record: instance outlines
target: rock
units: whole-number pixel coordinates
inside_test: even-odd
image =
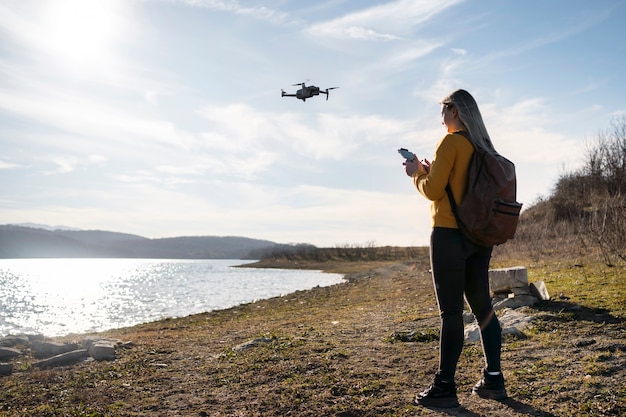
[[[539,299],[533,296],[527,295],[518,295],[520,296],[510,297],[498,302],[493,305],[493,309],[497,311],[498,310],[506,308],[514,309],[520,307],[533,305],[537,303]]]
[[[464,337],[465,341],[470,343],[474,343],[480,340],[480,332],[478,324],[475,322],[465,326],[464,333]]]
[[[489,270],[489,280],[490,290],[495,293],[505,292],[508,293],[514,288],[521,288],[528,287],[528,280],[526,267],[521,266],[516,267],[496,269]]]
[[[530,294],[536,297],[540,300],[550,300],[550,296],[547,289],[544,281],[538,281],[540,282],[531,283],[530,286]]]
[[[115,351],[118,346],[123,346],[122,342],[118,339],[104,338],[87,338],[83,339],[81,343],[83,348],[88,350],[91,357],[98,361],[103,360],[114,360],[116,356]]]
[[[513,296],[526,295],[532,295],[531,292],[530,287],[529,285],[525,285],[522,287],[515,287],[511,288],[511,293],[515,295]]]
[[[0,376],[8,376],[12,374],[13,370],[13,364],[9,363],[0,363]]]
[[[135,344],[131,341],[127,341],[119,344],[119,347],[123,349],[129,349],[133,347],[134,345]]]
[[[66,365],[75,363],[79,361],[89,357],[89,352],[85,349],[78,349],[51,357],[38,362],[33,363],[33,366],[42,368]]]
[[[473,313],[464,311],[463,314],[463,320],[464,324],[469,324],[475,321],[475,317]]]
[[[520,311],[512,309],[507,309],[499,318],[500,324],[503,329],[503,333],[505,333],[505,329],[512,328],[516,329],[521,330],[525,329],[529,323],[533,320],[533,317],[520,312]]]
[[[528,324],[533,318],[516,310],[507,309],[499,319],[502,330],[502,334],[512,334],[522,336],[523,334],[522,330],[526,328]],[[472,343],[480,340],[480,331],[477,321],[466,326],[464,332],[465,341]]]
[[[78,348],[78,344],[66,344],[55,342],[50,342],[36,341],[32,343],[32,348],[34,352],[34,357],[41,358],[51,356],[73,351]]]
[[[93,344],[101,342],[105,342],[111,344],[112,344],[116,347],[122,344],[121,340],[117,339],[108,338],[102,337],[89,337],[82,340],[81,344],[83,348],[89,350]]]
[[[116,343],[112,341],[108,340],[100,340],[102,341],[97,341],[90,346],[89,351],[90,356],[94,359],[99,361],[104,360],[114,360],[116,357],[115,351]]]
[[[271,338],[264,337],[260,338],[257,338],[234,347],[233,351],[237,352],[245,350],[256,346],[262,343],[270,343],[276,340],[276,338]]]
[[[17,349],[8,347],[0,347],[0,359],[4,359],[13,358],[21,355],[21,351]]]
[[[27,335],[9,335],[4,337],[0,338],[0,346],[9,347],[13,347],[17,345],[28,345],[30,341]]]
[[[508,298],[509,294],[507,293],[495,293],[492,299],[492,305],[496,305],[495,304]]]

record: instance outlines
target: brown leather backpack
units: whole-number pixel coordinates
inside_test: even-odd
[[[463,131],[456,132],[466,137],[474,146],[474,150],[468,171],[468,186],[463,200],[457,206],[448,183],[446,190],[459,228],[470,240],[479,245],[488,247],[504,243],[508,240],[513,238],[516,230],[522,205],[516,201],[516,182],[515,165],[503,156],[490,153],[474,145],[467,132]]]

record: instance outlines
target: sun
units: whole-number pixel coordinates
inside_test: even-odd
[[[55,0],[46,2],[46,7],[42,11],[41,19],[42,45],[46,51],[58,63],[73,67],[83,68],[104,63],[110,58],[114,41],[118,33],[120,20],[116,6],[118,2],[111,0]]]

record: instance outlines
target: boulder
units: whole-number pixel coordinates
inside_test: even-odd
[[[117,339],[102,337],[87,337],[81,341],[81,345],[83,349],[89,350],[94,344],[102,342],[103,343],[111,344],[115,347],[122,345],[121,340]]]
[[[35,357],[42,358],[57,355],[68,352],[76,350],[79,346],[75,343],[69,344],[54,342],[34,341],[31,346]]]
[[[526,315],[516,310],[508,309],[498,318],[502,329],[502,334],[512,334],[520,336],[523,335],[523,331],[532,320],[532,316]],[[480,331],[478,323],[474,322],[465,327],[464,335],[466,341],[472,343],[480,340]]]
[[[514,296],[525,295],[531,295],[531,291],[529,285],[523,285],[525,286],[518,287],[514,287],[510,290],[513,295],[514,293]]]
[[[534,296],[528,295],[517,295],[519,296],[510,297],[498,302],[493,305],[493,309],[497,311],[506,308],[514,309],[525,306],[530,306],[535,304],[540,300]]]
[[[95,341],[97,342],[92,343],[89,349],[89,353],[92,358],[99,361],[104,360],[114,360],[116,356],[115,352],[116,344],[115,342],[108,340]]]
[[[524,288],[528,287],[528,280],[526,267],[518,266],[517,267],[494,269],[489,270],[489,280],[490,290],[494,293],[499,293],[503,292],[507,293],[512,292],[512,288]]]
[[[474,314],[470,312],[464,311],[463,314],[463,320],[464,324],[469,324],[473,322],[474,322],[475,318]]]
[[[30,341],[27,335],[9,335],[4,337],[0,338],[0,346],[9,347],[13,347],[17,345],[28,345]]]
[[[8,347],[0,347],[0,359],[7,359],[16,357],[21,355],[21,351],[17,349]]]
[[[9,363],[0,363],[0,376],[8,376],[12,374],[13,370],[13,364]]]
[[[33,363],[33,366],[42,368],[66,365],[75,363],[79,361],[89,357],[89,352],[85,349],[78,349],[68,352],[64,353]]]
[[[544,281],[537,281],[539,282],[531,283],[530,286],[530,294],[536,297],[540,300],[550,300],[550,296]]]

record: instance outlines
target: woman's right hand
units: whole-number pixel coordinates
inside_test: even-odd
[[[428,168],[425,167],[418,158],[414,158],[413,160],[404,162],[406,174],[409,176],[413,176],[415,172],[419,171],[428,172],[428,169],[430,165],[430,163],[428,163]]]

